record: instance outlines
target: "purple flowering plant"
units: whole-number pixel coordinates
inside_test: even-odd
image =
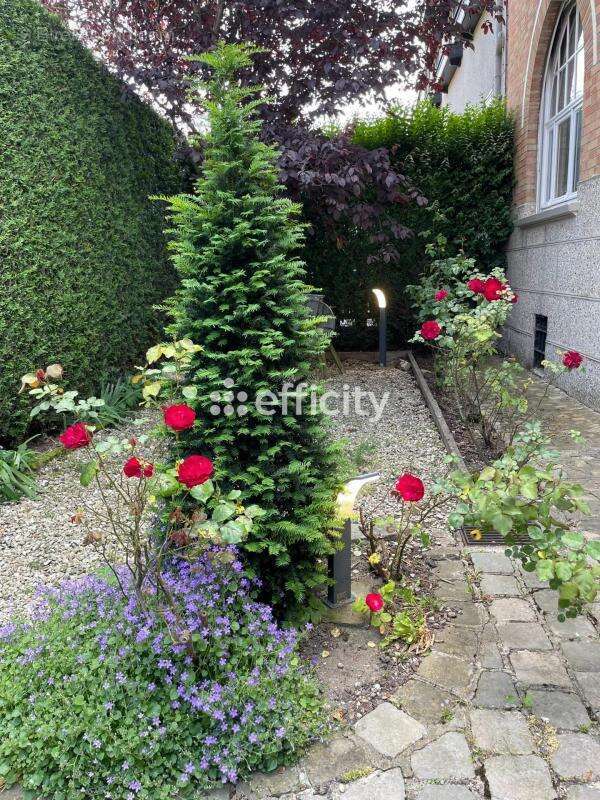
[[[111,800],[163,800],[195,796],[198,791],[241,779],[254,770],[272,770],[295,759],[310,741],[327,733],[319,693],[313,679],[302,670],[296,650],[297,633],[276,624],[270,608],[254,599],[259,582],[245,571],[235,548],[210,548],[194,562],[176,558],[166,564],[160,577],[173,600],[173,608],[165,609],[156,586],[149,578],[142,589],[147,599],[142,603],[128,571],[121,571],[121,589],[112,577],[91,576],[38,592],[32,618],[0,627],[0,718],[4,722],[0,746],[0,775],[7,786],[19,781],[31,797],[58,800],[77,797],[104,798]]]

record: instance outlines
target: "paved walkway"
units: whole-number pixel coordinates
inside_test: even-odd
[[[600,602],[590,607],[586,616],[563,623],[557,621],[557,596],[498,550],[471,548],[467,551],[446,537],[437,540],[431,551],[439,580],[438,597],[457,612],[453,623],[442,632],[412,678],[399,691],[330,742],[313,749],[297,767],[266,776],[258,776],[237,790],[235,798],[302,800],[317,798],[356,800],[600,800]],[[552,389],[543,415],[561,450],[567,473],[595,491],[600,489],[600,415]],[[572,427],[581,430],[589,439],[582,452],[566,434]],[[600,531],[600,500],[595,503],[589,530]]]

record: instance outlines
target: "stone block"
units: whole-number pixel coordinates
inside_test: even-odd
[[[517,692],[513,681],[511,677],[508,673],[500,671],[484,671],[480,676],[474,701],[476,706],[485,708],[502,709],[515,708],[518,704]]]
[[[522,593],[521,589],[518,584],[515,577],[511,575],[491,574],[485,574],[481,576],[480,585],[482,595],[489,597],[499,597],[503,596],[514,597],[519,597]]]
[[[537,619],[535,611],[531,603],[524,599],[510,598],[500,598],[495,600],[491,603],[490,610],[491,614],[498,623],[513,621],[533,622]]]
[[[534,750],[534,743],[526,721],[522,714],[517,711],[505,711],[478,709],[473,709],[470,714],[474,741],[476,746],[485,752],[510,755],[524,755],[531,754]]]
[[[470,557],[476,570],[483,573],[512,575],[514,570],[514,565],[510,558],[501,552],[491,551],[487,550],[485,551],[470,551]]]
[[[474,778],[475,774],[469,747],[466,739],[462,733],[450,732],[413,754],[411,758],[411,766],[416,777],[422,780],[469,780]]]
[[[398,709],[390,703],[385,702],[381,704],[355,724],[355,733],[381,754],[389,758],[393,758],[426,734],[426,728],[418,721],[403,711]]]
[[[551,766],[560,777],[565,780],[576,780],[589,782],[600,779],[600,744],[588,735],[580,733],[571,733],[557,736],[559,747],[551,758]]]
[[[559,656],[552,652],[541,652],[526,650],[520,650],[511,652],[510,660],[519,682],[528,685],[549,685],[561,687],[570,687],[571,683],[565,668]]]
[[[538,623],[524,622],[509,622],[498,625],[498,633],[505,648],[509,650],[527,649],[532,650],[552,650],[552,645],[542,626]]]
[[[560,729],[577,730],[580,726],[590,724],[590,719],[584,706],[576,694],[554,691],[531,691],[529,695],[533,702],[532,711],[539,718],[548,720],[553,727]]]
[[[556,796],[548,767],[543,759],[537,756],[520,756],[500,755],[486,759],[484,763],[484,769],[490,792],[491,800],[555,800]]]
[[[405,800],[405,788],[403,775],[399,767],[383,772],[375,773],[344,785],[344,791],[342,797],[346,800]]]

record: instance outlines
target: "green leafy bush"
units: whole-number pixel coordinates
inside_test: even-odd
[[[384,147],[390,149],[393,167],[412,181],[430,203],[424,208],[414,202],[388,210],[391,217],[414,232],[412,237],[397,244],[399,261],[386,263],[376,257],[376,245],[371,245],[364,231],[348,228],[343,236],[334,241],[319,226],[309,206],[305,208],[306,218],[316,226],[309,239],[305,256],[311,281],[323,289],[326,301],[332,305],[339,319],[355,320],[356,325],[341,329],[337,347],[357,349],[375,347],[377,330],[367,327],[367,319],[373,316],[371,288],[378,285],[386,290],[390,304],[389,321],[391,346],[405,344],[412,334],[414,319],[404,288],[417,280],[428,264],[427,241],[444,241],[447,255],[455,255],[461,250],[476,260],[484,273],[504,264],[503,246],[512,231],[511,208],[513,180],[513,123],[502,102],[498,101],[489,105],[472,107],[460,115],[422,102],[412,112],[398,107],[382,119],[356,122],[352,141],[369,149]]]
[[[0,502],[10,502],[18,500],[24,496],[31,498],[36,496],[36,485],[34,471],[37,464],[37,455],[29,447],[29,441],[20,444],[16,450],[7,450],[0,448]]]
[[[203,173],[193,193],[167,198],[173,226],[170,248],[182,284],[167,307],[173,319],[169,332],[178,339],[187,337],[203,349],[193,354],[185,397],[198,410],[202,425],[181,437],[182,452],[204,452],[213,459],[221,485],[241,489],[243,502],[257,502],[266,513],[243,545],[264,581],[266,594],[274,603],[304,602],[308,589],[322,582],[323,559],[333,550],[330,531],[334,521],[334,504],[339,486],[338,453],[330,442],[324,415],[305,404],[302,414],[296,414],[293,400],[288,410],[275,400],[265,413],[256,400],[287,388],[292,398],[298,385],[310,382],[313,371],[327,344],[327,336],[319,328],[319,318],[310,317],[303,262],[296,255],[303,242],[303,228],[294,218],[300,209],[282,196],[275,164],[276,151],[260,142],[256,90],[240,88],[234,73],[250,64],[252,50],[223,46],[214,53],[201,58],[214,69],[214,79],[200,91],[209,93],[210,132],[206,138]],[[217,397],[244,392],[248,400],[245,415],[223,413],[211,415]]]
[[[32,363],[63,362],[70,380],[85,390],[97,389],[104,374],[131,365],[155,338],[161,323],[152,307],[174,289],[174,274],[165,253],[162,209],[147,198],[152,193],[176,191],[181,187],[180,170],[173,158],[175,146],[170,128],[153,111],[125,93],[122,85],[109,75],[60,23],[33,0],[5,0],[0,6],[0,140],[2,144],[0,174],[0,441],[20,437],[29,422],[25,399],[14,399],[19,379]]]
[[[199,797],[199,791],[227,781],[241,780],[254,770],[271,770],[294,759],[311,739],[327,730],[316,684],[299,667],[295,632],[278,628],[269,608],[255,601],[256,586],[245,573],[234,549],[212,549],[193,562],[174,561],[159,578],[179,612],[171,615],[156,599],[156,587],[150,580],[139,594],[124,570],[119,577],[125,593],[113,583],[91,576],[40,594],[31,622],[13,622],[0,628],[0,776],[8,786],[19,781],[32,797],[44,796],[45,800],[71,800],[76,797],[152,800]]]

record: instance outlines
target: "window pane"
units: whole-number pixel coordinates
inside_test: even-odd
[[[553,161],[554,139],[554,128],[549,130],[546,142],[547,149],[546,154],[545,165],[546,173],[545,177],[544,196],[545,200],[548,201],[552,199],[552,171]]]
[[[569,117],[558,126],[557,133],[556,172],[556,180],[554,197],[560,197],[568,192],[569,153],[570,141],[571,118]]]
[[[580,170],[580,152],[582,128],[582,108],[576,113],[575,122],[574,161],[573,170],[573,180],[572,191],[576,193],[579,180]]]
[[[557,113],[563,109],[565,105],[566,73],[566,67],[559,72],[558,78],[559,82],[558,89],[558,100],[556,112]]]
[[[562,35],[560,46],[560,56],[559,67],[566,63],[567,57],[567,31],[566,26],[563,30]]]
[[[569,21],[568,51],[568,57],[573,55],[575,52],[575,46],[576,42],[575,38],[576,34],[576,10],[574,7],[570,14]]]
[[[584,82],[584,72],[585,68],[584,59],[585,57],[583,47],[577,52],[576,62],[577,60],[576,69],[576,96],[580,96],[583,94]]]
[[[576,91],[575,80],[575,60],[571,59],[568,63],[566,69],[566,73],[567,95],[566,102],[568,103],[575,98]]]

